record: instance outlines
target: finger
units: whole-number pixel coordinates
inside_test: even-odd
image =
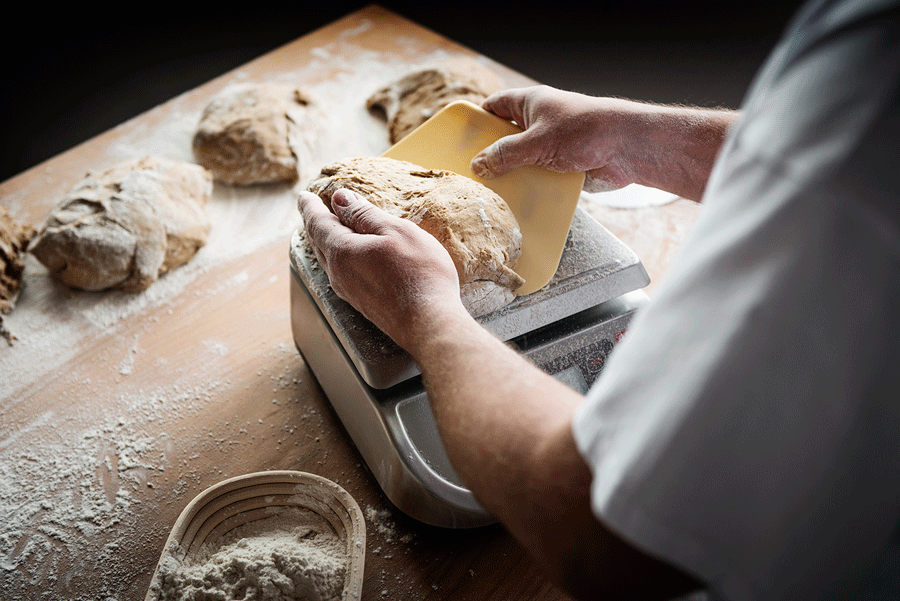
[[[308,240],[320,263],[325,267],[326,263],[324,254],[321,250],[334,244],[334,236],[353,232],[341,223],[338,217],[330,212],[327,207],[318,196],[303,190],[298,196],[298,208],[302,216]]]
[[[482,103],[482,108],[500,117],[509,121],[514,121],[522,127],[526,127],[523,111],[525,97],[527,88],[514,88],[494,93],[487,97]]]
[[[318,195],[308,191],[301,191],[298,196],[297,206],[299,211],[305,222],[317,219],[320,219],[330,213],[327,207]]]
[[[392,227],[392,216],[370,202],[357,193],[347,189],[339,189],[332,196],[331,203],[332,209],[342,224],[359,234],[382,234]]]
[[[472,160],[470,167],[477,176],[484,178],[498,177],[522,166],[536,164],[541,152],[540,144],[536,143],[534,136],[530,131],[508,135],[498,140],[477,154]]]

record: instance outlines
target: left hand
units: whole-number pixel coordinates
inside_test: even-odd
[[[402,347],[411,353],[417,339],[421,337],[430,320],[439,319],[442,312],[465,310],[461,302],[458,275],[449,253],[433,236],[408,220],[390,215],[352,191],[344,189],[334,193],[331,203],[333,214],[318,196],[306,191],[300,193],[298,204],[310,243],[336,294],[349,303]]]

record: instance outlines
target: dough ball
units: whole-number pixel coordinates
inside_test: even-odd
[[[206,242],[211,225],[204,208],[212,192],[212,178],[208,171],[198,165],[150,157],[120,164],[100,174],[89,174],[69,191],[49,216],[29,248],[30,252],[48,268],[52,276],[69,286],[92,291],[111,289],[134,291],[146,289],[162,274],[187,262]]]
[[[407,162],[384,157],[362,157],[343,160],[324,167],[319,177],[310,183],[309,190],[320,196],[329,207],[333,193],[342,188],[353,190],[389,213],[412,221],[434,236],[448,251],[457,269],[463,302],[472,315],[480,317],[513,301],[515,291],[525,281],[513,270],[521,253],[521,233],[515,216],[501,197],[485,186],[467,177],[443,170],[427,170]]]
[[[447,105],[457,100],[467,100],[479,106],[487,96],[503,88],[499,77],[481,63],[471,59],[450,59],[450,60],[412,72],[383,88],[368,98],[366,105],[371,112],[381,112],[387,120],[390,142],[394,144]]]
[[[10,344],[15,338],[3,327],[3,315],[11,313],[22,286],[22,279],[25,267],[23,257],[28,244],[34,233],[33,228],[18,223],[1,204],[0,207],[0,333]]]
[[[272,84],[238,84],[224,89],[211,100],[204,110],[193,138],[192,146],[197,161],[211,171],[216,180],[229,185],[246,185],[272,183],[294,183],[299,179],[301,170],[311,161],[311,148],[314,143],[314,127],[310,110],[313,101],[300,90],[292,86]]]

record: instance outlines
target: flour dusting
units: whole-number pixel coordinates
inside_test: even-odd
[[[320,412],[305,406],[303,395],[314,395],[313,385],[298,381],[296,349],[249,336],[257,356],[251,374],[221,371],[221,364],[245,340],[228,332],[208,332],[197,343],[204,360],[198,373],[186,373],[173,358],[159,353],[149,332],[166,332],[185,311],[195,311],[201,323],[206,309],[226,307],[232,293],[260,286],[259,294],[271,294],[273,285],[234,263],[282,243],[283,272],[287,274],[290,234],[302,225],[296,207],[296,188],[283,185],[236,188],[216,184],[206,208],[213,226],[206,245],[186,264],[165,274],[144,292],[82,292],[57,283],[33,256],[25,256],[24,284],[14,309],[2,323],[17,339],[13,347],[0,349],[0,595],[6,601],[54,599],[120,601],[143,598],[172,522],[159,516],[174,514],[210,483],[261,466],[254,462],[262,439],[279,449],[300,445],[304,461],[316,466],[328,464],[327,432]],[[366,111],[365,98],[415,65],[438,61],[450,54],[412,38],[392,52],[378,52],[358,44],[372,23],[363,23],[299,59],[268,68],[267,81],[299,84],[328,103],[327,136],[321,142],[317,167],[348,156],[380,155],[389,145],[385,124]],[[190,141],[204,105],[188,92],[117,128],[115,140],[95,144],[96,168],[151,154],[175,160],[193,161]],[[34,183],[1,200],[17,214],[39,210],[35,203],[55,204],[50,197],[35,201]],[[224,392],[261,393],[251,419],[218,402]],[[289,336],[289,317],[283,313],[265,316],[241,306],[237,329],[252,332],[260,319],[281,319]],[[84,175],[49,169],[40,186],[68,189]],[[368,512],[386,539],[394,538],[387,516]],[[248,71],[239,68],[221,80],[225,83],[253,80]],[[198,432],[194,423],[215,414],[217,426]],[[276,390],[290,401],[285,409],[273,398]],[[292,419],[262,424],[272,416]]]

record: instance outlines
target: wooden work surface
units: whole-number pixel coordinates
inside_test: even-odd
[[[263,470],[286,469],[317,473],[347,488],[367,515],[367,548],[363,599],[564,599],[500,526],[458,531],[423,526],[391,508],[343,432],[315,380],[296,351],[290,331],[288,240],[299,222],[293,189],[273,186],[240,190],[217,185],[208,209],[214,223],[209,242],[189,264],[166,275],[141,294],[72,291],[50,279],[42,265],[28,256],[24,289],[5,324],[18,339],[13,346],[0,345],[0,592],[2,599],[142,599],[169,530],[186,504],[202,490],[228,477]],[[383,84],[424,63],[454,55],[478,56],[449,40],[378,7],[370,7],[300,38],[1,184],[0,200],[18,221],[39,226],[60,197],[88,171],[103,169],[120,160],[151,154],[191,161],[190,136],[203,107],[214,92],[235,81],[280,81],[298,83],[323,103],[327,133],[316,157],[321,163],[346,156],[381,154],[389,145],[384,123],[365,112],[365,98]],[[639,254],[654,282],[664,273],[696,215],[696,205],[681,199],[655,206],[624,209],[589,203],[588,211]],[[513,87],[534,81],[480,56]]]

